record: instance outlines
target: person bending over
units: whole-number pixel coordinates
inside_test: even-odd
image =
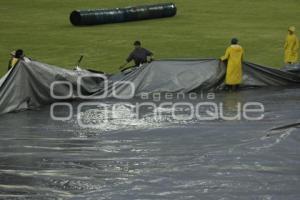
[[[142,47],[141,42],[139,41],[135,41],[134,44],[134,49],[130,54],[126,60],[126,63],[120,67],[120,69],[124,69],[131,61],[134,61],[134,66],[132,67],[138,67],[142,65],[143,64],[148,62],[148,59],[149,57],[151,62],[153,59],[153,53],[150,51]]]

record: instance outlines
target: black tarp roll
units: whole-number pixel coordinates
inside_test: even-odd
[[[172,17],[176,15],[177,9],[175,3],[162,3],[162,4],[135,6],[123,8],[105,9],[83,10],[76,10],[71,13],[70,18],[71,23],[75,26],[94,25],[106,24],[111,23],[116,23],[132,21],[151,19],[159,18]]]

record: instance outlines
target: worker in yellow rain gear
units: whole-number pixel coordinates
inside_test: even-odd
[[[14,67],[15,67],[15,66],[21,58],[22,60],[24,56],[24,53],[22,49],[18,49],[18,50],[11,52],[11,58],[9,62],[8,69],[9,70]]]
[[[288,35],[287,35],[284,47],[285,53],[285,63],[288,64],[293,64],[297,63],[298,59],[299,41],[295,33],[296,29],[294,26],[290,26],[288,30]]]
[[[238,39],[234,38],[231,40],[231,44],[226,50],[226,51],[225,55],[221,57],[222,62],[227,60],[227,65],[225,83],[229,89],[231,89],[236,90],[242,82],[242,78],[243,74],[242,69],[242,64],[244,52],[243,48],[238,44]]]
[[[8,67],[8,71],[15,66],[18,61],[18,59],[16,57],[16,51],[12,51],[10,54],[11,57],[9,61]]]
[[[25,62],[29,62],[32,60],[24,55],[24,51],[22,49],[18,49],[18,50],[11,52],[11,57],[9,61],[8,67],[8,71],[9,70],[14,67],[15,67],[19,60],[23,60]]]

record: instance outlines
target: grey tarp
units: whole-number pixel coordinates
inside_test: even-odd
[[[119,73],[108,78],[108,97],[112,97],[112,87],[118,96],[128,96],[132,91],[128,84],[116,84],[113,88],[113,84],[120,81],[128,81],[134,84],[135,89],[134,96],[138,96],[142,93],[165,92],[188,92],[204,90],[213,90],[223,88],[226,65],[214,59],[195,59],[193,60],[165,60],[155,61],[151,63],[135,69],[127,73]],[[87,71],[78,72],[64,69],[33,61],[28,63],[21,61],[18,65],[6,74],[0,81],[0,114],[32,108],[38,107],[42,105],[46,105],[59,100],[51,96],[50,91],[51,84],[55,81],[66,81],[71,83],[74,92],[70,98],[63,100],[68,100],[78,98],[77,89],[77,81],[80,76],[94,74]],[[243,83],[244,87],[277,86],[300,85],[300,76],[292,73],[265,67],[250,63],[245,62],[243,66],[244,70]],[[104,85],[102,79],[94,78],[90,77],[81,82],[80,87],[84,94],[89,95],[97,95],[103,92]],[[69,92],[69,86],[61,84],[59,87],[55,87],[54,93],[59,96],[66,96]]]
[[[78,77],[91,74],[89,71],[79,71],[81,72],[61,68],[33,61],[29,62],[20,61],[17,65],[6,74],[0,81],[0,114],[33,108],[36,108],[40,106],[49,104],[58,100],[51,95],[50,90],[51,84],[55,81],[65,81],[71,84],[73,89],[73,93],[69,100],[77,98],[77,83]],[[93,94],[97,90],[99,90],[100,82],[96,79],[91,78],[88,80],[83,80],[81,86],[82,93],[87,94]],[[53,89],[53,93],[57,96],[67,96],[70,92],[69,85],[63,84],[57,84]]]
[[[143,93],[166,92],[188,92],[206,90],[215,90],[222,89],[224,85],[224,79],[226,71],[226,67],[224,63],[214,59],[195,59],[193,60],[165,60],[155,61],[147,65],[135,69],[131,72],[125,75],[120,74],[110,77],[111,82],[122,81],[129,81],[134,83],[136,96],[140,95]],[[296,74],[262,66],[247,62],[244,62],[243,67],[244,74],[243,77],[243,87],[283,86],[300,85],[300,76]],[[114,88],[114,92],[119,96],[128,96],[132,90],[129,84],[118,84],[120,86],[116,87],[109,86],[110,91],[107,95],[112,95],[112,88]]]
[[[292,200],[300,198],[300,131],[299,127],[300,111],[300,89],[287,86],[298,83],[299,78],[291,74],[251,64],[244,63],[244,84],[251,86],[284,86],[245,90],[234,92],[216,92],[213,100],[199,94],[196,99],[189,98],[183,99],[175,97],[171,100],[154,101],[155,106],[149,107],[148,100],[134,98],[130,100],[106,99],[100,102],[87,102],[75,101],[70,103],[71,107],[59,107],[55,112],[55,116],[64,116],[72,110],[71,120],[52,119],[49,115],[50,106],[45,106],[37,111],[0,116],[0,199],[73,199],[79,200],[120,199],[125,200],[142,199],[163,200],[186,199],[228,199],[232,200],[265,199],[277,199]],[[157,61],[127,74],[118,74],[108,78],[112,83],[121,80],[130,80],[137,84],[137,92],[156,90],[180,91],[200,90],[204,88],[218,89],[223,83],[225,67],[215,60],[185,61]],[[26,96],[42,104],[48,101],[49,84],[54,80],[69,80],[78,77],[77,73],[37,63],[22,63],[7,76],[0,90],[1,107],[10,106]],[[244,106],[252,101],[264,105],[263,119],[254,121],[244,117]],[[207,102],[215,103],[219,118],[212,120],[199,119],[210,114],[215,110],[210,106],[200,110],[199,106]],[[229,117],[239,114],[241,119],[227,120],[220,117],[221,113]],[[80,122],[94,127],[82,126]],[[86,103],[95,103],[95,105],[82,105]],[[189,106],[175,106],[176,103]],[[192,112],[194,117],[187,120]],[[15,93],[22,92],[22,96]],[[46,97],[39,97],[41,93]],[[145,104],[143,108],[137,109]]]
[[[281,69],[284,71],[287,71],[300,74],[300,63],[298,64],[291,64],[287,65]]]

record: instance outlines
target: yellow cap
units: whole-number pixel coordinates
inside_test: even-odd
[[[290,26],[288,30],[292,32],[295,32],[296,31],[296,27],[294,26]]]

